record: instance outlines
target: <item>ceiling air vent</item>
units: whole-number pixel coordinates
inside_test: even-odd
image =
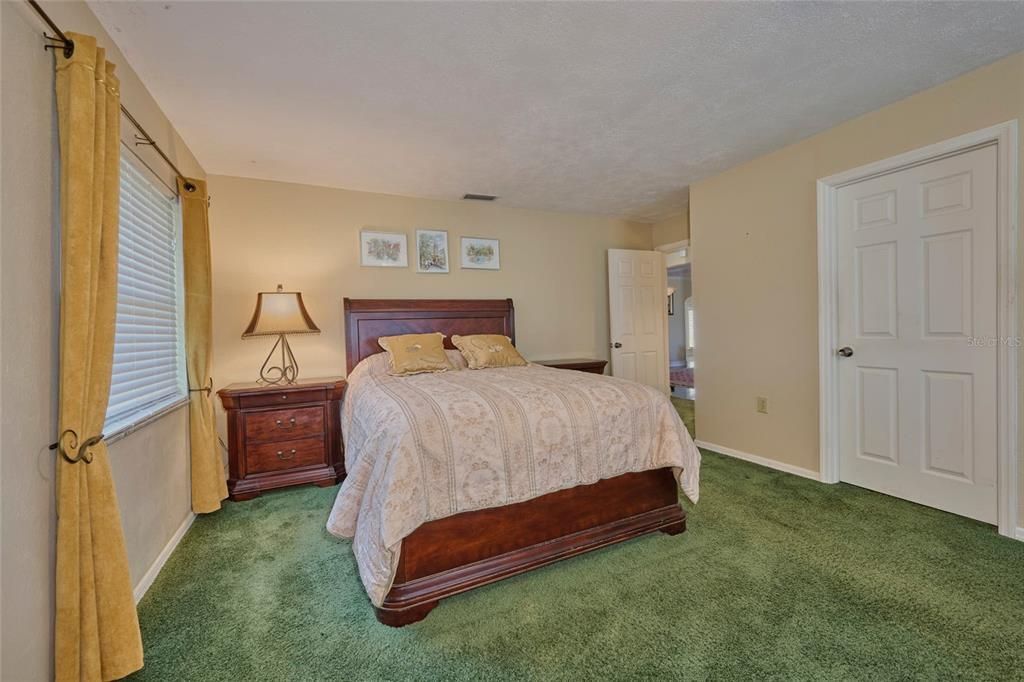
[[[497,197],[493,195],[468,193],[463,196],[463,200],[486,201],[494,201]]]

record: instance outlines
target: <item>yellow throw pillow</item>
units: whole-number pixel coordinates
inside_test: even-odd
[[[462,353],[466,359],[470,369],[523,366],[528,364],[515,348],[508,337],[501,335],[475,335],[465,336],[453,335],[451,341]]]
[[[407,375],[430,372],[441,372],[455,369],[448,358],[443,345],[445,335],[438,332],[423,334],[412,334],[382,337],[378,337],[378,344],[387,352],[389,375]]]

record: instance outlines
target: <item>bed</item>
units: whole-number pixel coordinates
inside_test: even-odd
[[[533,365],[498,369],[469,370],[455,349],[448,354],[460,371],[397,377],[388,375],[377,337],[407,333],[502,334],[515,340],[513,300],[344,300],[349,385],[341,412],[347,475],[326,525],[335,536],[351,537],[360,575],[380,622],[397,627],[421,620],[446,597],[579,554],[655,531],[674,535],[686,530],[686,516],[678,500],[678,490],[697,500],[700,455],[667,398],[649,387],[618,379]]]

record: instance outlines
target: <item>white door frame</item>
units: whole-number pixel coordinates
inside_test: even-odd
[[[1018,122],[1012,120],[1003,123],[818,180],[817,185],[817,214],[819,301],[819,383],[820,479],[827,483],[839,483],[839,398],[838,365],[835,349],[839,347],[838,330],[838,302],[837,239],[838,221],[837,198],[839,187],[993,144],[997,146],[997,293],[997,329],[1001,340],[1020,338],[1017,309],[1018,263],[1017,256],[1019,187],[1018,180]],[[1001,535],[1024,540],[1024,536],[1018,537],[1018,349],[1001,342],[997,351],[997,458],[998,530]]]
[[[692,259],[690,243],[689,239],[656,246],[655,245],[654,250],[659,251],[665,254],[666,262],[666,267],[674,267],[676,266],[690,264]],[[671,257],[677,252],[684,249],[686,250],[686,255],[673,260]]]
[[[687,239],[654,246],[654,250],[660,251],[664,253],[670,253],[685,248],[689,248],[689,239]]]

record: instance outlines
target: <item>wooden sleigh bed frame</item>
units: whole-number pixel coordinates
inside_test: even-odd
[[[672,536],[686,530],[686,516],[679,503],[676,481],[670,468],[627,474],[556,492],[511,505],[467,512],[425,523],[404,539],[394,582],[381,607],[375,609],[379,622],[398,627],[423,619],[444,598],[583,553],[659,530]],[[440,331],[449,337],[454,334],[503,334],[515,341],[513,300],[398,300],[345,298],[344,303],[347,365],[349,373],[366,356],[381,352],[377,340],[379,336]],[[454,348],[446,337],[445,347]]]

